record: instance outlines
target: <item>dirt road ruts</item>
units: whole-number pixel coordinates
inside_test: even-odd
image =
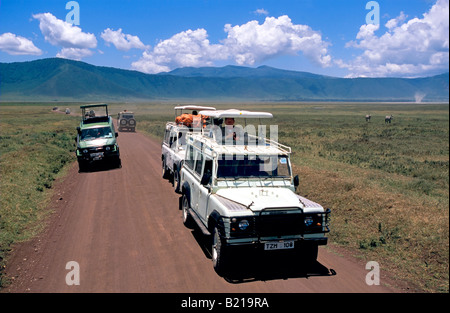
[[[178,207],[179,195],[174,192],[171,183],[161,177],[161,144],[141,134],[120,132],[118,137],[122,161],[122,169],[105,169],[80,174],[75,163],[67,177],[55,185],[55,194],[51,205],[55,212],[51,217],[46,231],[31,241],[16,246],[5,272],[12,279],[12,284],[1,292],[105,292],[194,293],[200,292],[215,293],[263,293],[344,292],[394,292],[399,291],[383,285],[387,280],[381,271],[381,286],[366,285],[366,276],[370,271],[365,269],[366,260],[360,262],[333,252],[333,248],[320,247],[318,262],[311,265],[300,264],[284,252],[271,257],[261,257],[237,254],[233,271],[226,277],[219,277],[212,267],[208,240],[197,232],[184,227]],[[79,285],[67,285],[66,278],[74,268],[65,266],[73,260],[79,264]]]

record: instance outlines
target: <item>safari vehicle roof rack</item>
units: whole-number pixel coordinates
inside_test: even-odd
[[[275,141],[268,138],[263,138],[265,144],[247,145],[238,145],[230,144],[232,145],[222,144],[218,143],[214,138],[206,136],[201,133],[187,133],[187,140],[196,141],[201,143],[216,153],[233,154],[242,155],[263,154],[267,153],[271,154],[276,153],[291,154],[291,147],[281,144]],[[252,137],[257,138],[256,136],[248,135]]]
[[[243,149],[248,152],[250,148],[258,148],[269,147],[274,148],[279,150],[283,153],[290,154],[291,152],[291,148],[268,138],[264,138],[260,137],[250,134],[245,134],[244,145],[236,145],[233,143],[228,143],[225,141],[220,144],[213,140],[212,139],[213,144],[217,145],[223,151],[231,152],[231,148],[235,154],[238,150]],[[212,119],[219,120],[225,118],[232,118],[255,119],[259,119],[261,125],[261,119],[266,119],[273,118],[272,114],[268,112],[262,112],[242,110],[232,109],[226,110],[217,110],[213,111],[203,110],[198,113],[204,115],[205,115]],[[254,143],[249,145],[250,142]]]
[[[107,109],[108,105],[109,104],[103,103],[98,103],[100,104],[95,104],[81,105],[80,108],[83,109],[97,107],[106,107]]]
[[[103,122],[108,122],[109,120],[108,105],[104,103],[98,103],[100,104],[95,104],[81,105],[80,107],[82,111],[82,122],[83,124],[87,124]],[[88,112],[92,109],[97,107],[98,109],[99,107],[104,108],[105,108],[106,114],[106,115],[97,116],[93,117],[89,116],[90,115],[85,113]]]
[[[216,109],[213,107],[206,106],[192,105],[185,105],[183,106],[178,106],[174,107],[175,115],[176,116],[182,115],[184,110],[185,112],[186,110],[190,111],[198,111],[196,112],[203,110],[215,111]]]

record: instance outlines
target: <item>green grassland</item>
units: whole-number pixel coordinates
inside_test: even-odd
[[[367,260],[378,261],[382,267],[428,291],[448,291],[449,177],[449,123],[448,106],[416,105],[397,105],[374,105],[366,108],[366,112],[372,114],[372,122],[366,123],[363,112],[358,105],[317,107],[305,108],[297,114],[280,114],[276,120],[280,125],[280,140],[294,148],[293,160],[302,178],[300,192],[333,209],[331,241],[350,249]],[[384,116],[394,114],[393,124],[385,124]]]
[[[256,103],[200,103],[221,108],[237,108],[273,112],[274,118],[269,124],[278,126],[278,141],[292,147],[292,160],[295,172],[300,178],[299,193],[332,209],[330,242],[346,249],[356,257],[379,262],[382,270],[409,284],[412,291],[448,292],[449,278],[449,104],[413,103],[322,103],[260,102]],[[73,139],[78,118],[50,112],[54,104],[25,106],[21,105],[8,106],[4,104],[0,109],[0,166],[1,176],[0,239],[0,258],[4,257],[12,243],[28,239],[41,229],[46,215],[46,206],[54,179],[75,159]],[[136,113],[138,131],[161,141],[166,121],[174,119],[173,102],[153,102],[149,103],[118,103],[110,105],[110,111],[113,116],[124,108]],[[78,110],[79,104],[65,104],[60,107],[70,107],[73,113]],[[391,124],[385,124],[384,117],[391,114],[395,117]],[[365,114],[372,114],[371,122],[365,122]]]
[[[13,243],[27,240],[44,228],[45,217],[50,213],[46,207],[50,197],[54,180],[58,177],[67,165],[75,160],[74,147],[74,131],[78,118],[58,113],[51,113],[51,107],[40,105],[28,106],[0,106],[0,196],[0,267],[5,266],[4,261]],[[0,270],[0,288],[4,283],[1,278],[1,267]]]

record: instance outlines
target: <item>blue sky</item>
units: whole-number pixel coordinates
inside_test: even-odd
[[[66,9],[66,0],[0,0],[0,62],[18,62],[53,57],[62,57],[86,62],[90,64],[136,70],[148,73],[167,71],[186,66],[213,66],[236,65],[255,67],[265,65],[286,69],[343,77],[373,76],[378,77],[414,77],[434,75],[449,71],[449,0],[378,0],[379,14],[373,5],[366,9],[369,0],[122,0],[78,0],[79,15],[74,8]],[[67,24],[67,14],[79,17],[79,25]],[[367,15],[379,18],[379,24],[367,23]]]

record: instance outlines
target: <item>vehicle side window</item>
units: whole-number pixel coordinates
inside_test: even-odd
[[[213,160],[208,158],[205,158],[204,166],[203,175],[207,174],[211,175],[208,183],[211,184],[212,180],[213,164]]]
[[[165,131],[164,142],[168,144],[169,144],[169,137],[170,131],[166,129]]]
[[[197,154],[195,166],[195,172],[200,176],[201,174],[203,162],[203,154],[199,152],[197,152]]]
[[[213,160],[208,158],[206,158],[205,161],[204,169],[203,173],[208,173],[212,174],[213,164]]]
[[[193,146],[189,144],[188,149],[185,162],[185,166],[186,166],[191,169],[193,169],[194,163],[194,153]]]
[[[171,149],[175,149],[176,147],[177,134],[174,132],[170,132],[169,141],[169,145]]]

